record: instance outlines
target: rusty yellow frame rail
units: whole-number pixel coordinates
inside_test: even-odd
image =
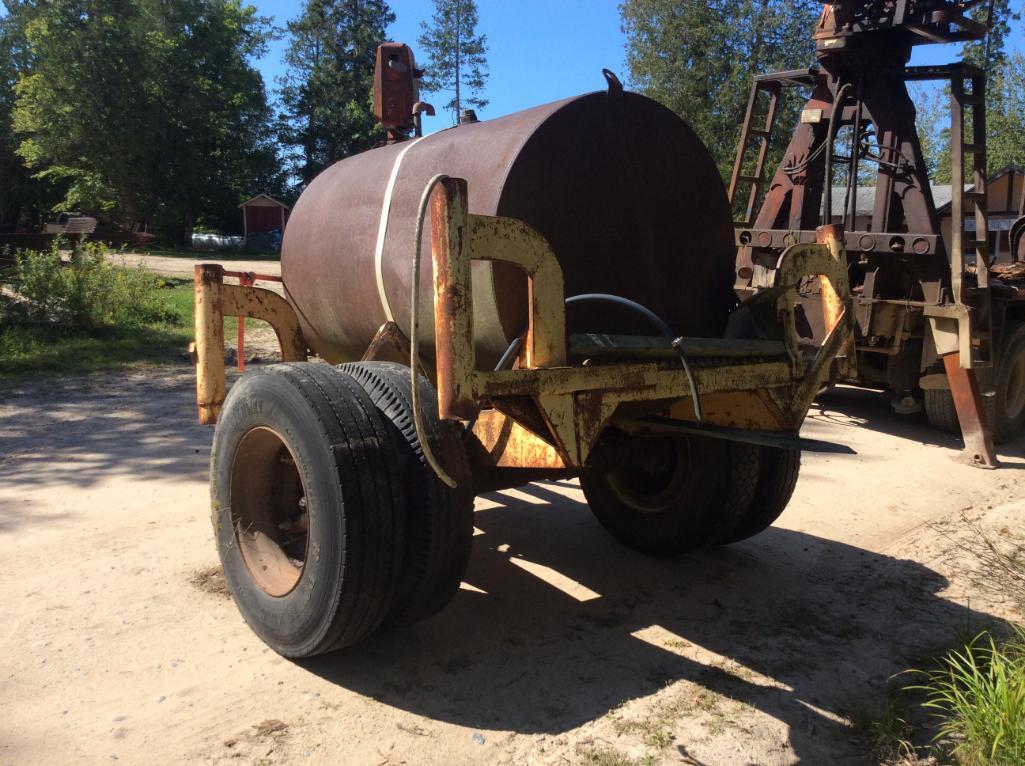
[[[694,408],[688,378],[680,363],[650,362],[569,366],[567,359],[563,275],[553,251],[541,235],[518,220],[469,214],[465,180],[450,178],[438,186],[431,200],[439,412],[444,419],[473,420],[471,455],[477,465],[529,468],[582,468],[595,443],[623,405],[649,404],[652,414],[661,413],[683,420],[693,419]],[[738,359],[734,353],[707,360],[691,360],[698,391],[710,403],[706,423],[737,428],[756,426],[762,430],[796,434],[817,391],[829,376],[836,356],[853,347],[850,293],[842,243],[831,226],[818,243],[792,247],[782,255],[774,284],[755,300],[774,304],[784,333],[778,357]],[[477,370],[474,352],[470,268],[472,260],[506,261],[525,271],[529,288],[529,329],[517,369],[493,372]],[[811,360],[800,345],[796,330],[796,289],[804,277],[821,277],[832,329]],[[493,407],[480,411],[481,402]],[[522,405],[526,398],[535,409]]]
[[[296,314],[284,298],[271,290],[224,283],[224,268],[216,264],[202,264],[195,267],[195,296],[194,307],[197,378],[197,403],[200,424],[215,424],[226,394],[224,350],[224,317],[229,316],[250,318],[266,321],[275,330],[283,361],[303,361],[307,359],[307,349]]]

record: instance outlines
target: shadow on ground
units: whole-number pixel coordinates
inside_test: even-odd
[[[944,432],[932,426],[923,411],[912,415],[897,415],[890,405],[890,396],[887,392],[843,386],[838,386],[819,395],[809,413],[809,418],[829,422],[847,427],[862,428],[908,440],[912,442],[960,450],[964,446],[960,436]],[[1013,441],[996,446],[997,456],[1025,457],[1025,433]]]
[[[541,504],[500,494],[491,497],[503,505],[476,513],[478,534],[467,582],[484,593],[462,590],[447,610],[417,627],[378,636],[366,645],[304,663],[312,673],[390,705],[435,719],[467,726],[530,733],[563,733],[600,717],[624,702],[651,695],[682,679],[766,713],[789,726],[789,745],[805,763],[839,762],[845,750],[859,763],[866,749],[850,744],[851,731],[835,719],[861,702],[881,702],[891,677],[949,640],[953,629],[986,625],[987,617],[937,596],[947,582],[928,567],[778,527],[747,543],[672,560],[655,560],[634,553],[613,542],[593,520],[585,505],[564,496],[556,484],[535,484],[522,490]],[[583,602],[517,565],[518,560],[544,565],[595,593]]]
[[[69,485],[80,489],[114,477],[129,476],[142,480],[171,477],[201,477],[207,470],[213,429],[197,425],[193,368],[183,367],[153,368],[133,373],[99,373],[64,379],[46,379],[18,382],[0,394],[0,484],[27,486]]]

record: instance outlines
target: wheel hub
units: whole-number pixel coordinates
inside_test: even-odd
[[[643,440],[635,444],[639,454],[630,455],[607,475],[608,485],[617,496],[621,502],[637,511],[645,513],[660,513],[678,505],[680,494],[685,490],[690,472],[690,448],[687,440],[658,438]]]
[[[270,428],[256,427],[246,433],[240,441],[232,467],[230,489],[232,521],[241,556],[252,579],[264,592],[273,597],[282,597],[291,592],[300,581],[305,566],[309,536],[309,517],[305,490],[294,456],[282,437]]]

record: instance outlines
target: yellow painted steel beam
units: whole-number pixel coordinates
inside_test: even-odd
[[[273,328],[278,340],[283,362],[307,360],[307,347],[295,312],[283,297],[272,291],[259,288],[224,284],[224,268],[217,264],[200,264],[195,267],[194,290],[194,310],[198,415],[200,424],[216,424],[226,393],[223,320],[225,316],[245,317],[266,321]]]

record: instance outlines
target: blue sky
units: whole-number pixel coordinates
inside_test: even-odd
[[[609,68],[625,78],[624,40],[620,30],[617,0],[478,0],[479,30],[488,36],[490,76],[486,94],[491,103],[481,116],[494,117],[561,98],[605,88],[601,68]],[[420,21],[429,18],[432,7],[430,0],[391,0],[390,5],[398,18],[389,31],[392,40],[409,43],[416,53]],[[253,0],[261,14],[274,17],[280,25],[298,13],[299,3],[294,0]],[[281,73],[280,59],[284,41],[277,41],[260,65],[269,86],[273,86],[273,78]],[[446,127],[448,123],[439,111],[439,116],[429,120],[428,129]],[[432,99],[441,103],[441,93]]]
[[[486,94],[491,103],[481,117],[496,117],[531,106],[606,87],[600,69],[609,68],[626,81],[624,37],[620,28],[617,0],[478,0],[479,30],[488,36],[490,75]],[[431,0],[390,0],[397,19],[389,31],[392,40],[409,43],[416,52],[420,21],[429,17],[432,6]],[[300,5],[299,0],[252,0],[262,14],[274,17],[278,25],[297,15]],[[959,46],[928,45],[917,48],[913,64],[944,63],[958,59]],[[280,57],[285,41],[276,41],[260,65],[269,87],[274,87],[274,78],[281,73]],[[425,127],[429,130],[447,127],[447,119],[439,114]],[[1021,48],[1024,40],[1020,23],[1012,34],[1013,46]],[[439,93],[433,99],[440,102],[442,97]]]

